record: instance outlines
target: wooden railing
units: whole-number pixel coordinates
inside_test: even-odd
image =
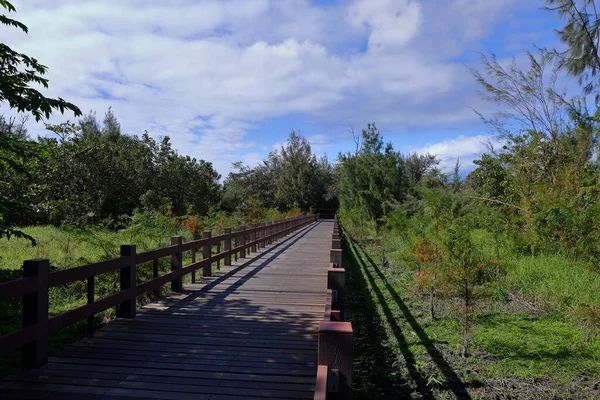
[[[195,271],[202,269],[202,276],[211,276],[213,262],[220,268],[220,261],[224,259],[224,265],[231,265],[232,259],[245,258],[249,250],[253,252],[315,221],[316,215],[306,215],[266,224],[258,224],[247,229],[243,226],[236,232],[227,227],[224,234],[212,237],[210,230],[205,232],[202,239],[183,243],[181,236],[171,236],[171,246],[136,254],[136,245],[121,245],[121,257],[105,261],[49,273],[49,260],[39,259],[25,261],[23,267],[23,278],[0,284],[0,299],[22,296],[22,329],[0,337],[0,354],[22,348],[22,363],[24,367],[37,368],[46,363],[48,358],[48,339],[49,335],[80,321],[87,320],[89,334],[94,333],[93,317],[97,314],[116,306],[116,317],[135,318],[137,296],[153,290],[158,298],[161,286],[170,282],[172,291],[179,292],[183,291],[183,275],[192,274],[192,282],[195,282]],[[87,304],[56,316],[49,317],[49,288],[74,282],[87,279]],[[120,291],[100,299],[94,299],[95,277],[102,274],[120,270]],[[153,279],[137,285],[136,276],[136,265],[153,261]],[[171,267],[169,272],[159,276],[158,259],[170,256]],[[183,254],[187,251],[191,251],[191,264],[183,267]],[[196,252],[201,249],[201,259],[196,260]],[[216,254],[212,253],[216,246]]]
[[[346,400],[352,398],[352,350],[353,332],[351,323],[344,322],[345,314],[345,270],[342,266],[342,252],[337,217],[335,217],[330,254],[330,263],[328,271],[328,299],[325,307],[324,318],[319,327],[318,352],[318,366],[314,400],[341,399]]]

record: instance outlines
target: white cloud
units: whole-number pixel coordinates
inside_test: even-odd
[[[332,141],[330,136],[325,135],[321,134],[316,134],[318,135],[313,135],[306,137],[311,146],[311,150],[315,153],[322,154],[326,150],[332,146]]]
[[[155,137],[169,135],[179,152],[212,161],[222,174],[227,174],[231,162],[242,159],[253,162],[266,154],[264,148],[278,148],[288,128],[270,143],[256,143],[248,133],[259,128],[263,120],[294,114],[320,122],[359,126],[367,121],[396,125],[454,124],[472,120],[468,74],[462,64],[452,59],[463,51],[467,43],[478,40],[491,32],[499,14],[509,9],[514,0],[441,0],[433,1],[403,0],[356,0],[322,8],[307,0],[204,0],[142,1],[96,0],[14,1],[18,12],[15,16],[29,26],[31,34],[25,35],[10,28],[2,27],[3,41],[49,66],[50,89],[46,93],[52,96],[60,96],[78,105],[83,110],[97,110],[100,116],[111,104],[125,132],[138,134],[146,130]],[[332,143],[323,135],[308,136],[315,151],[326,152]],[[66,118],[59,115],[52,118],[53,123]]]
[[[368,39],[369,43],[369,50],[382,50],[388,47],[402,47],[408,44],[419,34],[421,22],[421,8],[419,3],[415,1],[405,0],[358,0],[353,3],[348,12],[348,19],[351,25],[358,29],[367,26],[370,30]]]
[[[463,171],[469,171],[474,168],[473,161],[477,159],[483,154],[489,151],[490,144],[495,148],[499,146],[500,142],[491,136],[483,135],[469,136],[461,135],[453,139],[450,139],[435,143],[429,144],[419,148],[410,149],[409,151],[421,154],[429,154],[436,155],[440,162],[439,166],[443,171],[448,172],[453,170],[458,159]]]

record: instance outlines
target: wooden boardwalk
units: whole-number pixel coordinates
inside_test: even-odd
[[[39,369],[8,376],[0,382],[0,399],[276,399],[313,399],[317,369],[317,353],[319,324],[322,320],[327,298],[327,273],[329,265],[333,221],[320,221],[292,234],[279,242],[234,263],[196,284],[186,285],[184,293],[173,294],[160,303],[150,304],[138,310],[136,319],[117,319],[95,332],[94,338],[81,340],[49,358],[48,364]]]

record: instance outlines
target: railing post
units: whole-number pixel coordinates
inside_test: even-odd
[[[332,244],[331,248],[334,249],[341,249],[341,240],[339,239],[332,239]]]
[[[264,222],[263,224],[262,222],[258,224],[258,230],[257,228],[258,237],[259,241],[258,242],[257,247],[260,251],[260,249],[265,247],[264,244]]]
[[[211,276],[212,274],[212,264],[211,260],[212,256],[212,245],[210,244],[207,244],[203,245],[203,259],[208,259],[204,265],[203,268],[203,276]],[[203,235],[203,239],[210,239],[211,237],[211,231],[204,231]]]
[[[256,242],[257,236],[258,224],[253,224],[252,226],[252,230],[251,239],[252,243],[251,248],[251,252],[256,252],[257,250],[257,246],[255,242]]]
[[[221,253],[221,244],[219,241],[216,245],[216,252],[217,254]],[[216,265],[217,270],[220,270],[220,266],[221,260],[217,258]]]
[[[342,265],[342,250],[340,249],[331,249],[330,252],[330,262],[334,264],[335,264],[334,267],[339,268],[343,268]]]
[[[171,271],[181,270],[182,266],[182,254],[181,247],[182,243],[182,236],[171,236],[171,244],[179,246],[178,250],[175,254],[171,255]],[[183,286],[182,277],[180,273],[178,277],[171,281],[171,290],[175,292],[183,292]]]
[[[339,311],[339,320],[344,322],[345,312],[345,269],[341,268],[328,268],[328,277],[327,288],[332,290],[333,294],[332,309]]]
[[[273,223],[272,221],[268,221],[267,224],[267,245],[271,245],[272,243],[272,238],[270,237],[273,232]]]
[[[231,237],[231,228],[224,228],[224,234],[229,235],[224,241],[224,251],[226,252],[231,251],[231,242],[232,244]],[[224,265],[227,266],[231,266],[231,258],[232,260],[231,254],[229,254],[225,257],[224,261]]]
[[[191,256],[192,260],[191,261],[193,265],[196,261],[196,249],[194,248],[192,249],[191,250]],[[191,280],[192,284],[196,283],[196,275],[195,271],[192,271],[191,276]],[[192,240],[194,240],[193,238]]]
[[[120,290],[130,292],[128,299],[118,305],[116,316],[122,318],[134,318],[136,315],[136,295],[135,291],[136,281],[136,262],[135,264],[136,249],[136,245],[122,245],[120,249],[120,255],[127,260],[127,266],[120,269]]]
[[[239,230],[235,232],[234,239],[234,248],[238,248],[240,243]],[[237,249],[234,253],[234,261],[238,262],[239,254],[238,256],[239,251]]]
[[[321,321],[319,328],[318,351],[318,365],[327,365],[329,370],[329,376],[328,381],[332,383],[330,386],[337,395],[335,398],[342,399],[352,399],[352,377],[353,373],[352,364],[353,351],[352,346],[353,334],[352,325],[348,322],[343,322]]]
[[[95,299],[95,279],[94,275],[87,278],[87,304],[93,303]],[[94,316],[87,317],[87,329],[89,337],[93,337],[94,333]]]
[[[31,260],[26,260],[23,265],[23,278],[36,277],[36,292],[25,294],[22,298],[22,326],[25,328],[34,325],[36,326],[36,340],[23,346],[22,349],[22,366],[26,368],[38,368],[44,365],[48,359],[48,317],[49,303],[48,278],[49,260],[45,259],[35,259]]]
[[[245,258],[246,256],[246,226],[241,226],[240,229],[241,234],[240,239],[241,252],[240,253],[240,258]]]
[[[156,257],[153,261],[153,279],[157,278],[159,275],[159,259],[157,258]],[[159,300],[161,288],[159,287],[154,290],[155,301],[157,301]]]

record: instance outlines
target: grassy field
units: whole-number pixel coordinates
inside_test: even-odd
[[[506,262],[510,267],[498,287],[497,292],[477,308],[472,331],[472,356],[464,358],[460,356],[461,330],[456,311],[451,301],[438,301],[438,319],[431,321],[428,314],[428,297],[415,290],[413,272],[389,254],[382,260],[381,249],[368,242],[359,243],[344,235],[344,261],[348,274],[348,320],[352,322],[355,332],[355,391],[357,399],[393,399],[402,398],[477,399],[500,398],[539,399],[600,399],[600,338],[584,323],[585,318],[576,312],[577,304],[597,304],[600,279],[596,273],[562,257],[514,257]],[[399,243],[393,250],[400,253],[403,246]]]

